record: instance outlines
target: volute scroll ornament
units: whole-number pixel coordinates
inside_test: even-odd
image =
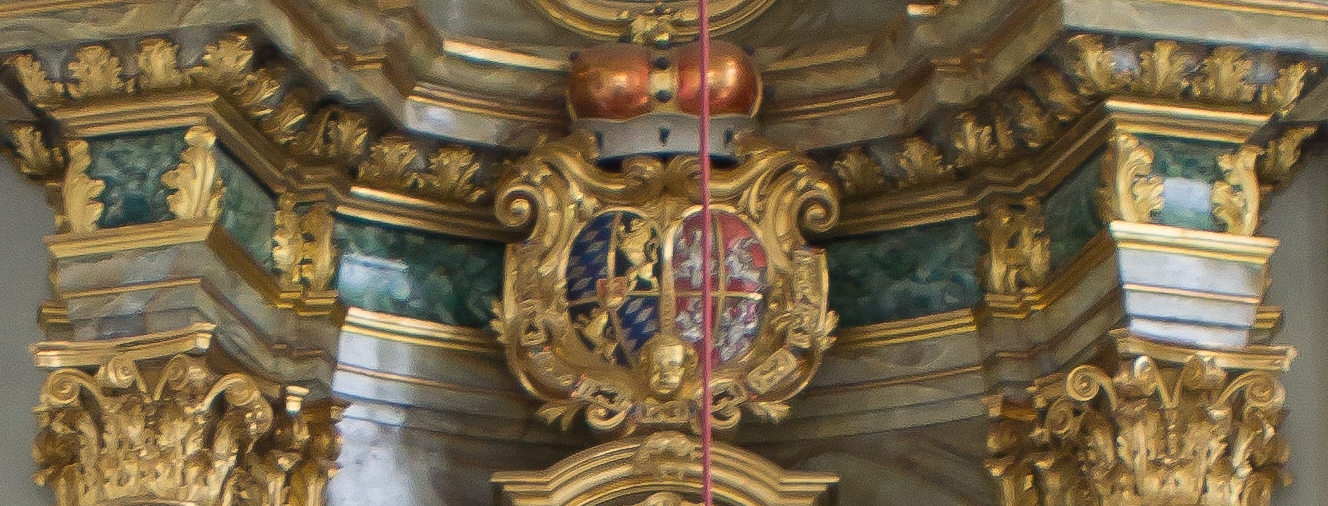
[[[582,131],[558,141],[544,143],[507,169],[496,195],[499,220],[512,227],[529,227],[529,239],[508,246],[505,296],[494,322],[510,364],[525,389],[545,403],[537,415],[568,429],[579,414],[596,433],[624,436],[638,430],[698,430],[702,390],[698,373],[702,286],[698,176],[699,165],[695,155],[681,155],[665,160],[643,155],[626,158],[620,171],[607,171],[592,164],[598,155],[594,137]],[[744,412],[775,422],[787,414],[786,401],[804,387],[832,341],[836,315],[826,309],[827,274],[823,252],[807,245],[802,231],[825,231],[838,220],[838,192],[832,179],[806,156],[741,133],[734,141],[737,167],[714,172],[711,183],[715,241],[714,299],[716,316],[712,422],[718,431],[733,430]]]

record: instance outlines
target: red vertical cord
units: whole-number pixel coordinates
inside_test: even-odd
[[[702,472],[702,502],[704,506],[712,506],[711,423],[712,400],[710,381],[712,372],[714,304],[712,297],[712,276],[713,224],[709,183],[711,165],[709,153],[710,99],[708,72],[710,60],[710,43],[707,0],[698,0],[699,41],[701,65],[699,91],[700,116],[699,135],[700,192],[702,224],[702,270],[703,274],[702,298],[703,302],[701,372],[702,395],[701,430]]]

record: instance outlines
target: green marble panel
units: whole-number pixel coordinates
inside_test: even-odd
[[[1103,152],[1099,151],[1093,155],[1055,188],[1043,201],[1043,214],[1045,218],[1046,232],[1051,241],[1050,258],[1053,271],[1063,268],[1077,252],[1103,229],[1096,212],[1095,195],[1100,184],[1100,174]]]
[[[338,221],[336,231],[343,250],[337,284],[341,297],[347,305],[400,316],[462,326],[485,327],[492,318],[492,304],[500,296],[503,271],[504,246],[497,243],[403,230],[356,221]]]
[[[1217,157],[1236,148],[1236,144],[1150,135],[1139,135],[1140,142],[1154,150],[1153,173],[1161,176],[1165,179],[1164,207],[1157,215],[1155,222],[1160,224],[1200,230],[1216,231],[1221,229],[1212,215],[1210,192],[1212,183],[1222,178],[1221,170],[1216,163]]]
[[[220,222],[222,226],[245,250],[256,263],[265,268],[272,267],[272,238],[275,231],[274,213],[276,208],[272,198],[262,186],[250,176],[232,156],[224,150],[219,150],[217,161],[218,171],[226,189],[222,199]]]
[[[170,190],[160,182],[161,175],[179,165],[181,152],[185,149],[184,128],[153,132],[92,138],[88,140],[91,162],[87,172],[90,177],[105,181],[105,189],[97,199],[104,204],[103,214],[98,223],[99,227],[106,228],[163,221],[174,218],[166,201]]]
[[[974,219],[963,219],[858,237],[833,240],[825,243],[830,282],[829,307],[840,314],[840,326],[859,326],[921,316],[970,307],[981,301],[982,293],[977,277],[980,245]]]

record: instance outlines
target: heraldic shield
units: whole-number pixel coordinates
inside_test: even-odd
[[[712,172],[712,223],[704,223],[699,212],[698,159],[692,154],[665,160],[647,156],[629,157],[613,168],[599,168],[594,135],[579,133],[558,141],[544,143],[509,168],[498,189],[497,212],[506,226],[530,228],[528,239],[507,246],[504,298],[495,321],[510,366],[526,390],[544,402],[537,415],[568,429],[581,414],[591,429],[606,436],[625,436],[640,429],[699,431],[702,389],[699,376],[703,280],[710,275],[715,313],[711,422],[716,430],[733,430],[744,412],[776,423],[788,413],[787,400],[804,388],[832,342],[836,316],[826,308],[827,271],[823,252],[807,245],[803,232],[826,232],[838,220],[838,192],[831,179],[814,162],[798,152],[775,148],[757,137],[741,134],[734,142],[737,165]],[[702,227],[712,227],[712,272],[701,272]]]

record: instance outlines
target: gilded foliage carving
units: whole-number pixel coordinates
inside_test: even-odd
[[[41,62],[30,53],[20,53],[10,57],[5,64],[15,70],[21,84],[26,92],[28,100],[39,106],[50,105],[63,99],[65,88],[64,84],[51,81]]]
[[[1193,83],[1194,95],[1198,98],[1223,102],[1247,102],[1253,100],[1256,87],[1248,82],[1249,76],[1254,66],[1254,62],[1248,58],[1245,50],[1236,47],[1224,46],[1215,49],[1200,63],[1200,70]]]
[[[73,233],[84,233],[96,230],[104,208],[104,204],[97,199],[105,188],[105,182],[89,177],[87,170],[91,163],[88,142],[81,140],[75,140],[67,142],[68,164],[64,181],[61,187],[63,211],[57,221],[57,227]]]
[[[1224,177],[1213,183],[1211,198],[1214,216],[1226,232],[1244,235],[1253,235],[1255,228],[1258,224],[1257,215],[1259,203],[1259,189],[1255,167],[1257,159],[1263,152],[1261,148],[1251,145],[1243,145],[1234,152],[1220,155],[1217,159],[1217,164]]]
[[[1117,132],[1112,138],[1102,162],[1102,185],[1097,192],[1098,206],[1104,221],[1119,220],[1138,222],[1150,222],[1153,213],[1162,209],[1164,205],[1162,177],[1153,174],[1154,151],[1142,143],[1134,135],[1124,132]]]
[[[700,302],[689,287],[700,282],[697,159],[685,155],[666,160],[639,156],[624,161],[622,171],[605,171],[592,164],[597,155],[593,135],[581,131],[564,139],[541,144],[507,169],[496,196],[498,220],[512,227],[530,227],[529,239],[509,245],[504,299],[493,323],[507,351],[508,362],[528,392],[544,402],[536,415],[566,428],[583,415],[589,427],[599,434],[624,435],[639,430],[696,430],[701,393],[696,348]],[[724,298],[716,340],[717,365],[711,387],[715,409],[709,415],[717,431],[731,431],[745,413],[775,422],[787,415],[786,401],[800,390],[830,344],[837,317],[826,309],[826,270],[823,252],[807,247],[801,231],[825,231],[838,220],[838,187],[809,157],[742,134],[733,142],[739,165],[712,175],[712,197],[729,239],[716,264],[725,264],[731,293],[742,293],[743,300]],[[751,263],[758,248],[765,261],[760,265]]]
[[[163,184],[175,190],[166,198],[171,210],[177,219],[188,219],[201,218],[216,219],[220,214],[220,203],[225,191],[217,166],[216,137],[210,127],[196,126],[190,128],[185,134],[186,148],[181,154],[181,161],[177,167],[163,174],[161,178]]]
[[[308,122],[308,128],[296,136],[292,145],[296,153],[309,157],[350,162],[357,160],[364,155],[368,147],[368,135],[367,120],[364,115],[335,106],[318,110]]]
[[[398,135],[387,135],[370,147],[368,157],[360,164],[356,180],[374,187],[441,200],[477,203],[489,196],[489,189],[479,182],[479,172],[482,167],[472,150],[464,146],[454,145],[441,146],[426,162],[413,139]]]
[[[70,97],[77,99],[112,95],[132,90],[132,83],[121,76],[123,69],[119,58],[113,55],[107,47],[98,45],[80,47],[75,53],[68,65],[70,82],[67,87]]]
[[[178,54],[179,46],[166,40],[155,38],[141,40],[137,60],[140,73],[137,77],[138,88],[142,90],[162,90],[180,88],[187,84],[187,76],[178,69]]]
[[[876,194],[884,190],[888,185],[883,169],[865,150],[862,146],[856,146],[843,152],[840,156],[832,165],[832,170],[838,176],[847,198],[854,198]]]
[[[1033,407],[1001,406],[989,435],[987,468],[999,480],[1003,505],[1038,506],[1089,504],[1136,506],[1163,504],[1187,504],[1209,506],[1267,506],[1272,486],[1289,478],[1282,470],[1289,449],[1279,431],[1285,392],[1274,372],[1262,370],[1231,373],[1217,366],[1211,357],[1191,355],[1181,363],[1169,363],[1142,355],[1122,364],[1115,375],[1095,365],[1082,365],[1069,372],[1042,379],[1032,388]]]
[[[1317,125],[1291,127],[1286,130],[1277,138],[1270,141],[1267,145],[1264,156],[1260,159],[1257,176],[1262,184],[1280,184],[1289,181],[1298,171],[1298,163],[1303,142],[1317,131]]]
[[[258,381],[242,373],[216,375],[202,357],[179,355],[171,358],[160,370],[145,370],[123,355],[112,358],[93,375],[69,367],[49,374],[35,412],[41,426],[32,450],[39,469],[33,478],[38,484],[52,488],[58,506],[92,506],[130,499],[210,505],[267,505],[312,506],[325,504],[324,491],[329,477],[335,472],[340,443],[334,424],[341,413],[338,407],[315,409],[302,405],[303,388],[289,387],[279,410],[260,394]]]
[[[960,168],[966,168],[995,159],[999,151],[993,137],[993,126],[980,124],[976,115],[971,112],[963,112],[956,117],[957,125],[951,136],[952,145],[956,152],[954,165]]]
[[[1124,44],[1108,48],[1100,35],[1080,34],[1070,38],[1067,44],[1066,73],[1074,77],[1080,95],[1095,96],[1119,94],[1148,96],[1170,99],[1190,98],[1222,104],[1255,104],[1270,112],[1285,111],[1302,93],[1307,77],[1318,69],[1305,61],[1285,62],[1278,55],[1270,55],[1268,62],[1278,74],[1275,80],[1261,84],[1253,82],[1252,74],[1256,65],[1248,51],[1239,47],[1223,46],[1209,50],[1198,46],[1185,46],[1173,41],[1155,41],[1149,50],[1137,51],[1132,45]],[[1040,85],[1054,84],[1054,79],[1041,79]]]
[[[923,184],[946,179],[953,179],[955,175],[954,166],[943,163],[943,158],[937,147],[920,137],[912,137],[905,140],[902,151],[896,157],[897,166],[904,172],[905,176],[901,182],[901,186],[911,186],[917,184]]]
[[[1042,287],[1045,283],[1050,272],[1050,238],[1046,236],[1045,223],[1040,203],[1034,196],[1025,198],[1019,205],[996,205],[989,209],[986,216],[979,224],[979,229],[988,245],[988,251],[982,260],[984,266],[986,290],[990,293],[1017,295],[1025,289]]]
[[[51,148],[47,146],[42,134],[35,125],[22,123],[12,123],[8,125],[11,148],[6,150],[13,165],[20,173],[29,178],[40,180],[45,179],[58,175],[64,163],[64,154],[57,148]]]
[[[339,251],[335,243],[334,219],[331,205],[324,202],[313,203],[303,214],[297,209],[298,203],[293,194],[288,193],[279,198],[278,207],[274,214],[275,230],[273,238],[273,256],[275,269],[281,274],[280,285],[285,289],[302,289],[313,292],[325,291],[331,288],[335,273]]]
[[[1179,98],[1189,85],[1185,76],[1187,62],[1184,56],[1175,52],[1178,46],[1174,41],[1159,41],[1154,44],[1152,51],[1142,51],[1140,62],[1140,75],[1137,88],[1146,94],[1164,97]]]

